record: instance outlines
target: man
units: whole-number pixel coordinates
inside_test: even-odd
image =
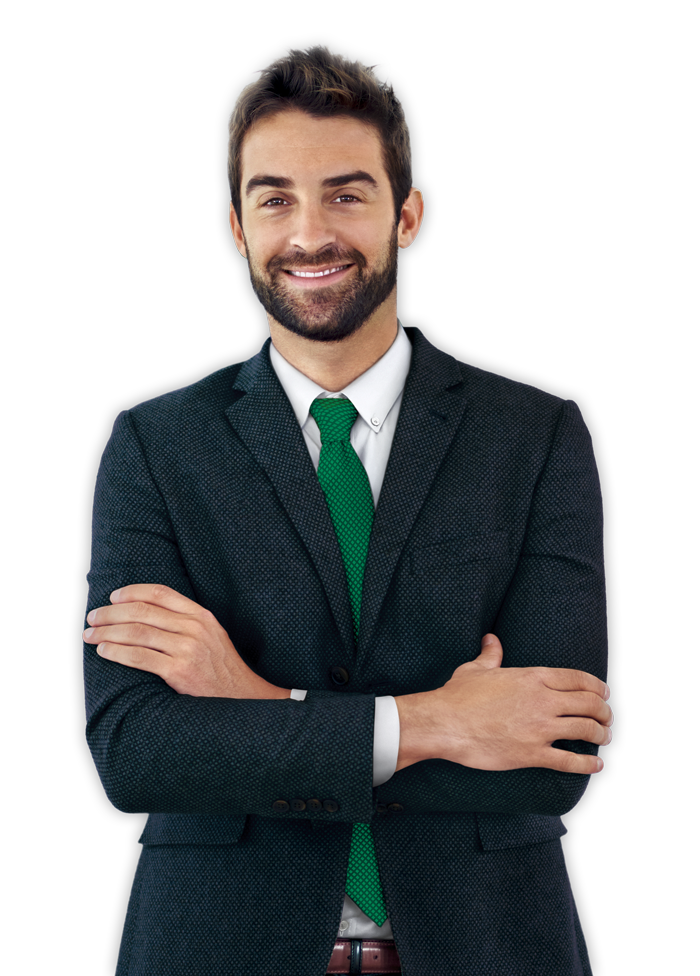
[[[271,338],[254,358],[119,415],[98,474],[85,651],[88,739],[106,791],[119,810],[150,813],[124,931],[117,973],[198,976],[400,972],[410,975],[570,976],[591,972],[561,852],[562,820],[600,766],[596,748],[610,741],[600,495],[590,439],[575,404],[458,362],[433,347],[418,329],[402,329],[396,314],[396,251],[414,241],[424,208],[411,180],[408,132],[394,92],[365,68],[317,48],[278,61],[241,95],[230,124],[231,228],[269,322]]]

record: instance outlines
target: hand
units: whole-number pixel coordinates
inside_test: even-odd
[[[211,612],[169,587],[156,584],[134,584],[114,591],[110,597],[112,605],[95,609],[88,614],[89,628],[82,634],[86,643],[98,644],[97,653],[106,659],[158,675],[178,693],[204,697],[247,698],[289,698],[291,689],[281,689],[256,674],[243,661],[226,633]]]
[[[427,758],[442,758],[474,768],[492,770],[538,767],[591,775],[603,768],[602,759],[552,747],[552,742],[559,739],[582,740],[605,746],[611,741],[613,714],[606,701],[610,694],[606,684],[588,673],[571,669],[538,667],[524,668],[501,668],[503,649],[496,635],[488,634],[483,638],[481,654],[473,661],[460,665],[443,687],[433,691],[397,697],[401,732],[397,770]]]

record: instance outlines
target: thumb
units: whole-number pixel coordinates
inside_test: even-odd
[[[500,641],[493,633],[488,633],[482,638],[481,645],[481,652],[474,662],[485,668],[497,668],[501,665],[503,654],[503,649]]]

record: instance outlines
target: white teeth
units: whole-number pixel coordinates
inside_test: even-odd
[[[316,273],[312,272],[308,272],[289,270],[292,275],[304,277],[318,277],[325,276],[338,271],[342,269],[343,266],[339,266],[337,267]]]

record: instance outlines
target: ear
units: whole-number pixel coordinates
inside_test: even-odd
[[[423,219],[423,200],[421,192],[415,188],[412,188],[402,207],[398,228],[398,243],[400,247],[405,248],[411,244],[417,235]]]
[[[230,207],[229,220],[232,233],[237,249],[242,256],[247,259],[247,252],[243,230],[232,203],[230,203]]]

